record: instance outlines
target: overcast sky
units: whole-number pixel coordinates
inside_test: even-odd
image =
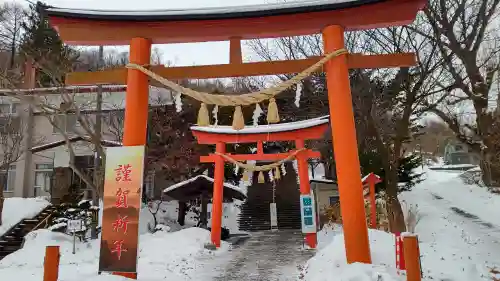
[[[72,8],[95,9],[130,10],[167,9],[184,9],[206,7],[237,6],[240,5],[254,5],[279,2],[276,0],[139,0],[141,1],[133,0],[45,0],[44,3],[57,7]],[[211,42],[209,43],[172,44],[166,45],[156,45],[162,52],[165,61],[171,61],[176,66],[200,64],[220,64],[229,62],[229,42]],[[29,4],[27,0],[10,0],[25,5]],[[244,47],[244,57],[248,57],[252,55]],[[0,0],[0,2],[6,2],[6,0]],[[119,50],[126,50],[123,47]],[[289,2],[294,0],[286,0]],[[31,1],[36,2],[36,0]]]

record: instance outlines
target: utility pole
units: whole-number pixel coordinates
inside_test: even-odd
[[[102,124],[102,86],[103,85],[99,84],[97,89],[96,104],[96,119],[94,129],[94,133],[96,137],[99,141],[101,140]],[[98,145],[101,145],[94,142],[94,184],[96,189],[100,189],[100,172],[101,156],[99,152]],[[103,66],[103,46],[99,46],[98,59],[97,67],[100,71]],[[91,227],[91,239],[98,239],[97,228],[99,217],[97,217],[97,223]],[[99,194],[98,190],[93,190],[93,196],[92,200],[93,202],[93,206],[99,206]]]

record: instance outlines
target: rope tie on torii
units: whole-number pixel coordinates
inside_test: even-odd
[[[259,171],[258,180],[259,183],[264,183],[264,177],[263,172],[270,171],[274,170],[274,176],[277,180],[281,178],[280,168],[284,163],[295,159],[297,155],[301,152],[306,150],[305,148],[301,148],[289,154],[286,158],[270,164],[264,165],[259,166],[240,162],[228,155],[223,153],[215,152],[213,153],[222,157],[239,168],[245,169],[244,175],[244,181],[248,181],[248,175],[246,172],[252,172]]]
[[[348,53],[347,49],[340,49],[325,55],[317,62],[292,78],[283,82],[276,86],[247,94],[237,95],[218,95],[198,91],[184,87],[157,74],[143,66],[131,63],[126,65],[126,68],[138,70],[170,89],[178,93],[179,97],[183,94],[195,99],[201,102],[197,123],[198,126],[210,126],[210,120],[207,105],[224,106],[231,106],[235,107],[232,126],[236,130],[240,130],[244,128],[245,124],[241,107],[260,103],[264,101],[269,101],[267,116],[267,122],[270,124],[280,122],[275,96],[279,94],[310,75],[315,72],[327,62],[333,58]]]

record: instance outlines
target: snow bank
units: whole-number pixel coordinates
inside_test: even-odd
[[[445,280],[468,281],[491,280],[488,269],[500,265],[500,256],[499,249],[500,233],[499,224],[488,227],[481,225],[483,219],[498,223],[497,211],[500,206],[499,196],[488,193],[486,189],[473,185],[465,185],[458,176],[462,173],[454,173],[430,170],[425,172],[427,179],[413,188],[411,192],[404,192],[399,195],[399,199],[410,205],[418,205],[418,211],[421,218],[415,229],[419,236],[423,272],[425,280]],[[478,216],[480,220],[464,217],[456,213],[452,208],[459,208]]]
[[[500,216],[498,216],[498,211],[500,207],[500,195],[489,192],[486,187],[481,187],[474,184],[465,184],[462,178],[460,178],[461,173],[448,173],[433,171],[427,171],[428,179],[425,183],[429,191],[444,198],[444,200],[451,202],[455,205],[460,207],[460,209],[478,216],[480,219],[500,227]]]
[[[382,231],[374,230],[369,230],[371,252],[373,264],[347,264],[345,253],[344,240],[344,234],[333,235],[333,240],[327,245],[322,247],[320,237],[320,249],[315,256],[308,261],[302,272],[301,280],[308,281],[323,281],[340,280],[386,281],[401,280],[405,280],[398,276],[395,268],[394,239],[393,235]],[[324,233],[319,235],[324,237]]]
[[[35,216],[42,210],[47,207],[50,203],[44,199],[38,198],[5,198],[2,214],[2,224],[0,227],[0,236],[2,235],[12,227],[23,219],[30,218]]]
[[[0,261],[0,280],[11,280],[36,281],[41,280],[43,273],[43,263],[45,247],[49,245],[56,245],[60,246],[61,257],[59,275],[59,281],[93,281],[130,280],[119,277],[97,274],[99,255],[99,240],[95,240],[88,243],[77,242],[76,254],[72,255],[72,237],[60,233],[56,233],[45,230],[39,230],[28,234],[24,248],[8,256]],[[223,241],[220,249],[214,252],[204,249],[204,244],[210,241],[210,232],[199,228],[188,228],[174,233],[158,232],[154,234],[141,234],[139,243],[140,249],[138,263],[139,280],[149,281],[154,280],[190,280],[196,276],[196,271],[204,266],[197,261],[202,257],[207,257],[224,254],[230,246]]]

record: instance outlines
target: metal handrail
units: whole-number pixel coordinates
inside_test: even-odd
[[[33,231],[38,230],[45,221],[45,226],[42,228],[46,228],[48,225],[48,221],[52,216],[53,214],[52,213],[50,214],[43,220],[38,224],[30,231]]]

